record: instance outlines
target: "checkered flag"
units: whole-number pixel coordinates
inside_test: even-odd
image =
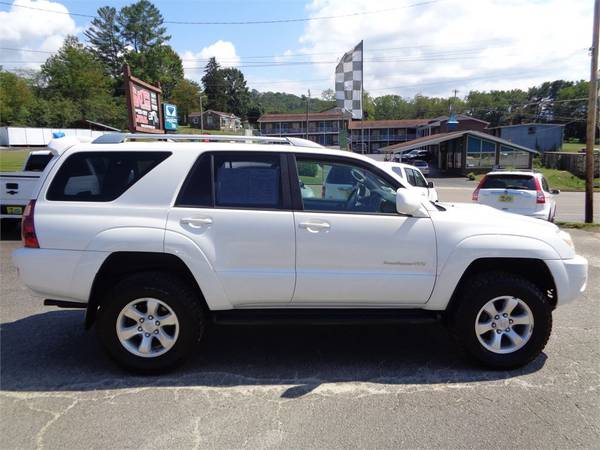
[[[353,119],[363,119],[362,101],[363,81],[363,41],[362,41],[348,52],[344,54],[336,68],[335,77],[336,105],[341,108],[351,112]]]

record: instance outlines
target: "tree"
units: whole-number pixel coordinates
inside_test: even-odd
[[[88,40],[93,53],[102,62],[113,79],[118,80],[121,78],[123,62],[124,62],[125,45],[120,35],[120,28],[117,19],[117,10],[113,7],[105,6],[97,9],[97,16],[92,21],[89,28],[83,33]]]
[[[160,84],[163,94],[166,98],[170,97],[172,91],[178,82],[184,79],[184,74],[183,65],[181,59],[171,46],[167,45],[157,45],[159,46],[150,47],[140,52],[131,52],[127,54],[126,59],[131,68],[132,74],[137,77],[152,84]]]
[[[566,122],[565,129],[565,139],[577,139],[581,142],[585,142],[586,130],[587,104],[587,99],[589,82],[584,80],[580,80],[569,86],[565,86],[560,89],[555,97],[557,101],[552,104],[552,112],[553,122]]]
[[[120,32],[125,45],[130,45],[134,52],[143,52],[152,47],[158,47],[170,40],[170,36],[166,34],[166,27],[163,26],[164,19],[159,9],[147,0],[140,0],[131,5],[121,8],[117,17],[117,21],[120,27]]]
[[[336,100],[335,95],[335,93],[333,89],[330,88],[323,91],[322,90],[321,96],[322,100],[329,102],[333,102]]]
[[[227,111],[236,115],[243,119],[247,118],[248,109],[250,105],[250,94],[243,74],[239,69],[233,68],[226,68],[221,70],[225,81],[225,93],[227,97]]]
[[[207,102],[206,109],[210,109],[218,111],[225,111],[227,107],[226,83],[224,74],[219,65],[215,57],[211,57],[205,68],[205,73],[202,78],[202,82],[204,87],[204,91],[207,97]]]
[[[41,68],[41,76],[45,86],[42,92],[45,100],[57,102],[63,99],[69,100],[75,104],[79,112],[79,119],[86,119],[103,122],[109,124],[119,120],[120,113],[118,106],[112,96],[111,80],[106,73],[102,64],[89,49],[85,48],[75,36],[68,36],[63,45],[56,54],[48,58]],[[69,123],[62,123],[57,126],[69,125]]]
[[[169,98],[168,96],[168,101],[177,105],[178,114],[180,123],[184,124],[188,124],[188,117],[191,112],[198,111],[200,107],[199,100],[201,93],[200,85],[194,81],[186,79],[183,79],[178,82],[173,89]]]
[[[0,69],[0,124],[5,125],[27,125],[35,98],[32,90],[27,80],[12,73],[4,71]]]

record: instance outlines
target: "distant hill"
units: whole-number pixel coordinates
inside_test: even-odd
[[[263,113],[301,113],[306,111],[306,103],[307,97],[303,95],[299,96],[292,94],[277,92],[260,92],[256,90],[251,90],[251,97],[253,102],[260,105]],[[329,109],[335,106],[335,101],[326,101],[319,98],[311,98],[310,103],[310,110],[314,112]]]

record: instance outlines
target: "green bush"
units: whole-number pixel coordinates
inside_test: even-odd
[[[318,168],[317,164],[313,163],[309,163],[300,161],[298,163],[298,170],[299,176],[314,177],[316,177],[318,173]]]
[[[475,173],[471,172],[467,175],[468,180],[474,181],[476,178],[476,177]]]

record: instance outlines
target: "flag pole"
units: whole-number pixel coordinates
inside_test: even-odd
[[[364,50],[363,41],[362,39],[360,44],[361,48],[361,145],[361,149],[363,154],[365,153],[364,146]]]

